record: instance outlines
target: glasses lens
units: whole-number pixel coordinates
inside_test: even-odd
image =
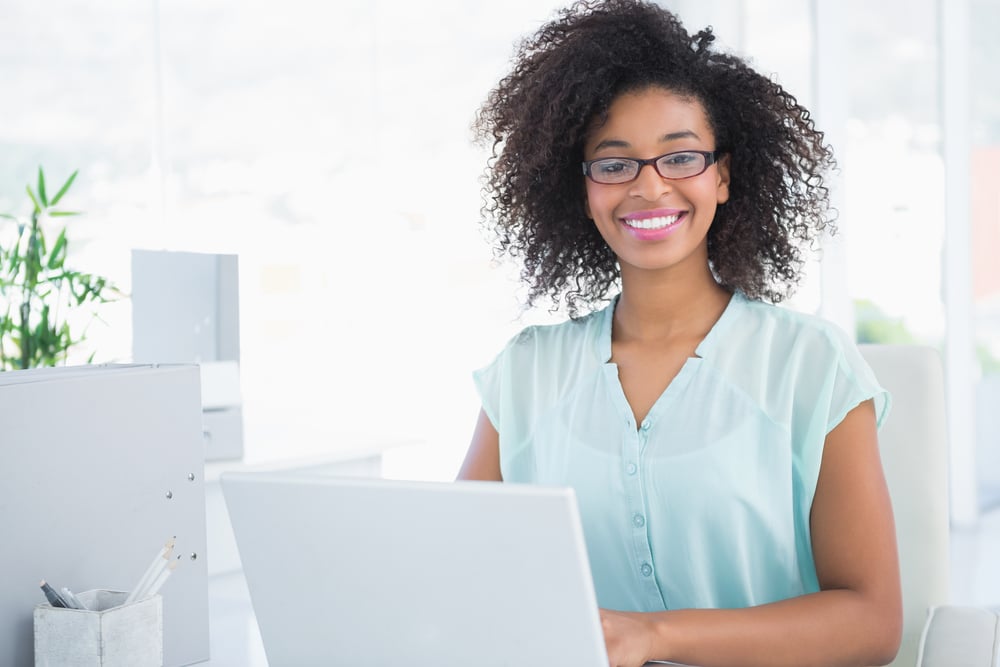
[[[660,158],[657,162],[657,168],[661,175],[667,178],[685,178],[697,175],[705,171],[707,164],[706,156],[698,152],[687,151],[668,154]]]
[[[611,184],[627,182],[635,178],[638,170],[636,162],[626,159],[611,158],[594,161],[591,165],[590,170],[591,178],[595,181],[600,183]]]

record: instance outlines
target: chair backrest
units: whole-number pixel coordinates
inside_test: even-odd
[[[949,603],[949,583],[948,452],[943,375],[940,354],[933,348],[915,345],[881,345],[867,344],[859,347],[881,384],[892,394],[892,409],[879,435],[881,455],[894,511],[900,560],[904,613],[903,644],[892,667],[914,667],[921,633],[930,607]]]

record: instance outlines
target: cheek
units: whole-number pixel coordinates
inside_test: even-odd
[[[588,180],[586,187],[584,204],[587,217],[595,221],[600,218],[607,217],[614,206],[608,195],[607,188],[603,188],[592,183]]]

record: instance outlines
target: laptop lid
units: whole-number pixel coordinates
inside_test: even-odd
[[[421,482],[311,476],[276,472],[230,472],[222,475],[222,485],[264,647],[271,667],[322,665],[465,665],[486,666],[573,665],[577,667],[606,667],[607,659],[575,496],[571,489],[485,482]]]

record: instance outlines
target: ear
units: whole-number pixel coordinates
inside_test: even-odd
[[[729,199],[730,170],[731,160],[731,155],[726,152],[717,162],[717,172],[718,176],[717,187],[717,204],[725,204]]]

